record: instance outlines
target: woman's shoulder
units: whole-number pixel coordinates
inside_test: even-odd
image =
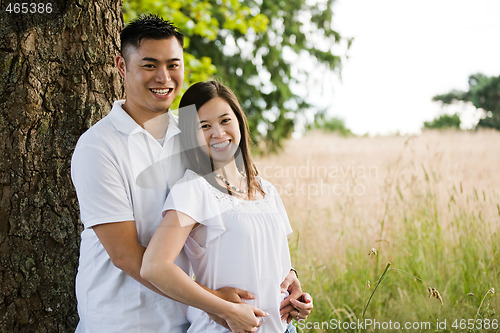
[[[203,186],[204,180],[200,175],[190,169],[186,169],[182,178],[177,181],[174,186],[174,188],[182,188],[196,186],[196,187]]]
[[[277,190],[275,186],[269,181],[259,176],[257,176],[257,178],[259,181],[262,187],[262,189],[266,195],[275,195],[277,192]]]
[[[190,180],[195,179],[201,178],[201,176],[192,170],[190,169],[186,169],[184,174],[181,180],[184,179]]]

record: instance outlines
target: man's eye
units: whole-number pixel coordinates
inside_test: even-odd
[[[146,64],[144,65],[143,66],[143,67],[148,68],[154,68],[154,65],[150,64]]]

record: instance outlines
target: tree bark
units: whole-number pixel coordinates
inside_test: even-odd
[[[75,144],[82,133],[110,110],[112,101],[123,95],[122,83],[114,65],[114,56],[118,53],[119,37],[123,24],[120,0],[46,0],[37,2],[37,13],[22,13],[6,12],[9,1],[2,1],[0,27],[0,236],[0,332],[73,332],[78,321],[74,288],[74,280],[78,264],[79,236],[81,229],[78,206],[70,175],[70,160]],[[45,6],[42,11],[39,2]]]

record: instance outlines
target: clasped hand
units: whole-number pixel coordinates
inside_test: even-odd
[[[266,317],[268,314],[257,308],[243,302],[244,299],[255,299],[255,295],[245,290],[229,287],[223,287],[214,292],[219,297],[236,304],[232,311],[225,319],[209,313],[210,318],[220,325],[229,329],[233,332],[255,332],[261,325],[260,317]],[[282,291],[289,291],[289,296],[282,301],[280,311],[281,319],[289,324],[292,319],[298,320],[307,318],[313,307],[312,297],[307,293],[303,293],[297,279],[292,277],[284,280],[281,286]]]

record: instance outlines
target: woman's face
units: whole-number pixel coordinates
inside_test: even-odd
[[[217,97],[206,102],[198,111],[199,123],[200,131],[197,132],[197,140],[203,152],[212,157],[215,165],[218,168],[222,167],[233,160],[241,139],[238,119],[228,103],[223,98]]]

